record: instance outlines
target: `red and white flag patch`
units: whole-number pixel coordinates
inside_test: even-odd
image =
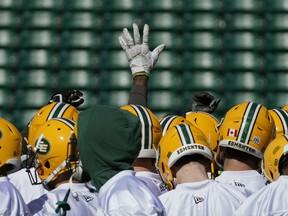
[[[227,136],[231,136],[236,137],[237,135],[237,130],[235,129],[230,129],[229,127],[227,134]]]

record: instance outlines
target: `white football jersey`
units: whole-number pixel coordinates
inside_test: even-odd
[[[27,204],[33,200],[40,197],[41,196],[48,191],[43,187],[43,185],[42,184],[34,185],[31,184],[28,174],[26,171],[25,167],[24,169],[20,169],[20,170],[14,173],[8,175],[8,177],[10,181],[18,190],[21,194],[26,204]],[[31,168],[30,170],[33,175],[34,175],[35,171],[35,168]],[[38,176],[38,180],[41,181],[39,177]],[[37,176],[37,171],[36,174]]]
[[[37,199],[34,200],[29,203],[28,206],[30,210],[33,215],[61,215],[60,212],[56,214],[55,210],[58,207],[57,202],[62,201],[70,188],[70,192],[67,201],[71,209],[65,213],[70,216],[89,215],[96,215],[98,206],[98,193],[94,192],[90,192],[88,188],[85,185],[85,183],[63,183],[53,190],[48,192]]]
[[[247,197],[254,193],[255,192],[266,186],[267,179],[258,172],[255,170],[246,170],[244,171],[223,171],[219,176],[215,178],[216,181],[228,184],[235,186],[241,190],[245,189],[247,196]]]
[[[29,210],[23,199],[21,195],[14,185],[10,182],[9,181],[8,177],[0,177],[0,201],[1,199],[0,206],[0,215],[9,215],[22,216],[31,215]]]
[[[175,189],[168,192],[164,194],[159,197],[166,210],[167,215],[170,216],[180,215],[183,216],[199,215],[208,216],[232,216],[234,211],[239,207],[246,198],[244,195],[233,187],[232,186],[217,182],[209,179],[204,181],[189,183],[182,183],[177,185]]]
[[[141,172],[136,172],[135,176],[145,182],[151,190],[152,190],[159,196],[164,193],[168,191],[167,188],[161,179],[160,175],[157,173],[150,172],[146,171],[139,171]]]
[[[236,216],[269,216],[288,216],[288,176],[287,175],[283,176],[280,176],[276,181],[271,183],[257,192],[252,195],[239,207],[235,213]]]
[[[165,215],[164,208],[158,198],[157,194],[150,190],[144,182],[136,177],[134,171],[126,170],[122,171],[107,181],[101,188],[99,192],[99,204],[103,209],[105,213],[109,215],[134,216],[141,215],[158,216]]]

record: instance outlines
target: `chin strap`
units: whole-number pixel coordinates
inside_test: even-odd
[[[66,194],[63,200],[64,201],[59,201],[56,203],[57,207],[55,210],[56,213],[59,213],[62,208],[63,210],[63,212],[59,214],[62,216],[66,216],[66,212],[70,210],[71,208],[69,204],[68,205],[67,200],[68,198],[70,193],[70,189],[69,189]]]

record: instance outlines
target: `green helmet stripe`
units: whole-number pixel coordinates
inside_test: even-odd
[[[54,118],[62,117],[66,110],[68,109],[69,105],[70,104],[62,103],[56,103],[56,104],[51,110],[48,116],[47,120]]]
[[[160,122],[160,124],[162,128],[162,134],[164,135],[170,127],[170,126],[173,121],[173,120],[177,118],[177,116],[171,115],[164,117]]]
[[[54,118],[54,119],[62,122],[67,125],[67,126],[71,128],[71,130],[73,130],[75,125],[75,122],[72,120],[65,118]]]
[[[281,121],[281,124],[283,129],[283,133],[286,134],[288,133],[288,126],[287,128],[288,122],[288,114],[285,110],[281,109],[273,109],[273,110],[277,115]]]
[[[192,131],[190,129],[189,125],[185,124],[180,124],[175,126],[179,135],[179,136],[181,140],[181,142],[183,146],[189,144],[195,143]]]

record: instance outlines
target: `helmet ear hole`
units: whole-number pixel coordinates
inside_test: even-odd
[[[48,161],[46,161],[44,165],[48,170],[50,167],[50,162]]]

